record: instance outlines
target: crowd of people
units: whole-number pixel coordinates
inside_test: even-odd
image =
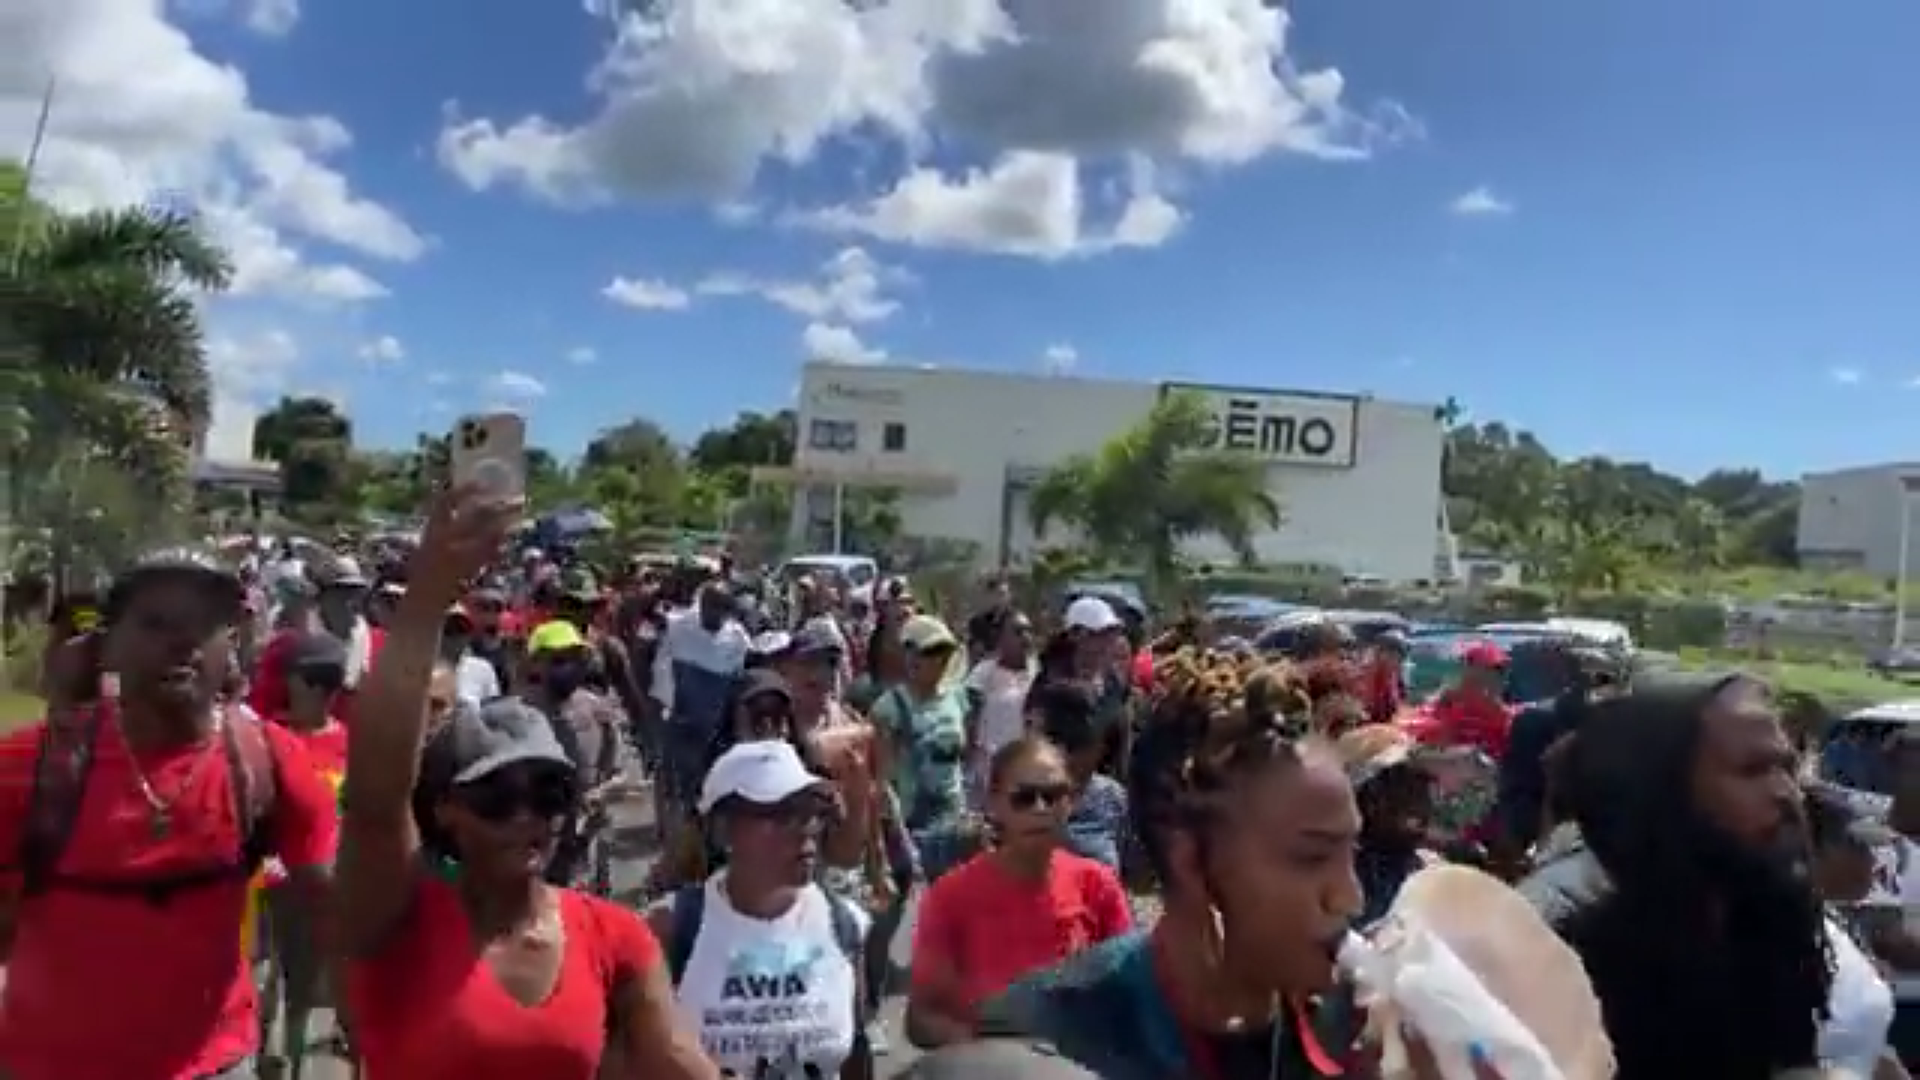
[[[1766,685],[1739,674],[1634,676],[1616,654],[1567,644],[1554,698],[1515,703],[1500,647],[1473,643],[1456,682],[1428,701],[1407,701],[1402,637],[1357,642],[1331,621],[1303,635],[1289,656],[1264,656],[1186,616],[1153,633],[1144,613],[1098,595],[1027,613],[993,577],[963,622],[922,611],[903,580],[855,596],[833,580],[796,579],[777,616],[742,602],[728,567],[627,569],[606,589],[554,552],[504,553],[520,509],[462,489],[436,501],[415,549],[364,574],[354,557],[268,557],[243,568],[193,551],[163,551],[125,570],[95,602],[64,613],[45,668],[46,720],[0,739],[0,850],[15,852],[1,909],[0,1079],[191,1080],[303,1075],[318,1053],[340,1057],[370,1079],[875,1077],[900,1039],[923,1051],[911,1073],[952,1080],[1015,1076],[1279,1078],[1377,1075],[1377,1044],[1334,955],[1349,933],[1373,925],[1423,867],[1466,862],[1508,882],[1580,958],[1626,1080],[1769,1077],[1816,1069],[1881,1080],[1903,1077],[1889,974],[1920,962],[1884,864],[1920,825],[1920,746],[1894,739],[1876,766],[1891,809],[1815,778]],[[606,867],[612,806],[646,779],[662,853],[641,898],[615,895]],[[905,1031],[878,1021],[904,974]],[[897,973],[888,947],[911,917],[911,964]],[[308,1031],[320,1003],[334,1005],[339,1031]],[[1413,1076],[1440,1075],[1416,1052]]]

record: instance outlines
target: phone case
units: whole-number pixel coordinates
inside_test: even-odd
[[[525,419],[509,412],[462,418],[450,435],[449,457],[454,485],[476,484],[486,496],[497,498],[515,498],[525,493]]]

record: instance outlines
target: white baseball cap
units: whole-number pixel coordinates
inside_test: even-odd
[[[1066,629],[1071,630],[1081,630],[1096,633],[1104,632],[1120,627],[1121,621],[1107,601],[1095,596],[1082,596],[1072,601],[1067,607],[1064,618]]]
[[[698,807],[702,814],[708,813],[721,801],[734,797],[761,806],[776,805],[800,793],[830,786],[830,781],[809,771],[792,745],[784,740],[765,740],[737,744],[722,754],[713,764],[702,783]]]

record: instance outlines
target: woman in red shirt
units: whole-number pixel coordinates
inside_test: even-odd
[[[616,1077],[716,1080],[716,1070],[674,1020],[672,992],[658,944],[638,915],[599,899],[548,885],[541,878],[562,825],[580,798],[571,763],[546,718],[516,699],[457,706],[422,753],[430,683],[445,611],[500,549],[520,509],[464,490],[437,501],[409,569],[409,591],[399,605],[381,662],[370,674],[360,703],[369,722],[357,726],[349,745],[337,912],[348,961],[349,1011],[368,1080],[486,1080],[531,1077],[571,1080]]]
[[[1074,786],[1061,752],[1046,740],[1029,735],[1006,745],[993,756],[989,769],[988,812],[998,838],[995,847],[936,880],[921,901],[914,939],[912,978],[906,1021],[910,1040],[924,1048],[971,1039],[976,1007],[1020,977],[1133,929],[1126,894],[1113,869],[1061,848]]]

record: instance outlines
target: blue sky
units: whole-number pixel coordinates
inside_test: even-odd
[[[52,196],[80,204],[157,188],[197,205],[246,252],[241,291],[210,310],[225,402],[321,391],[346,402],[362,442],[398,444],[466,409],[513,401],[529,411],[535,441],[572,453],[597,429],[641,413],[686,436],[741,409],[784,405],[810,348],[881,362],[1258,384],[1463,402],[1470,418],[1527,425],[1562,453],[1603,452],[1692,473],[1725,463],[1782,473],[1913,455],[1905,436],[1920,388],[1920,129],[1910,118],[1920,94],[1920,6],[1861,0],[1811,13],[1804,5],[1620,0],[1604,4],[1299,0],[1278,55],[1252,0],[1014,0],[997,26],[977,0],[974,27],[931,23],[938,3],[874,0],[860,17],[824,0],[656,0],[625,32],[566,1],[27,0],[29,63],[0,62],[0,136],[26,144],[39,69],[62,74],[44,173]],[[1190,65],[1137,86],[1141,57]],[[972,169],[1004,184],[954,192]]]

